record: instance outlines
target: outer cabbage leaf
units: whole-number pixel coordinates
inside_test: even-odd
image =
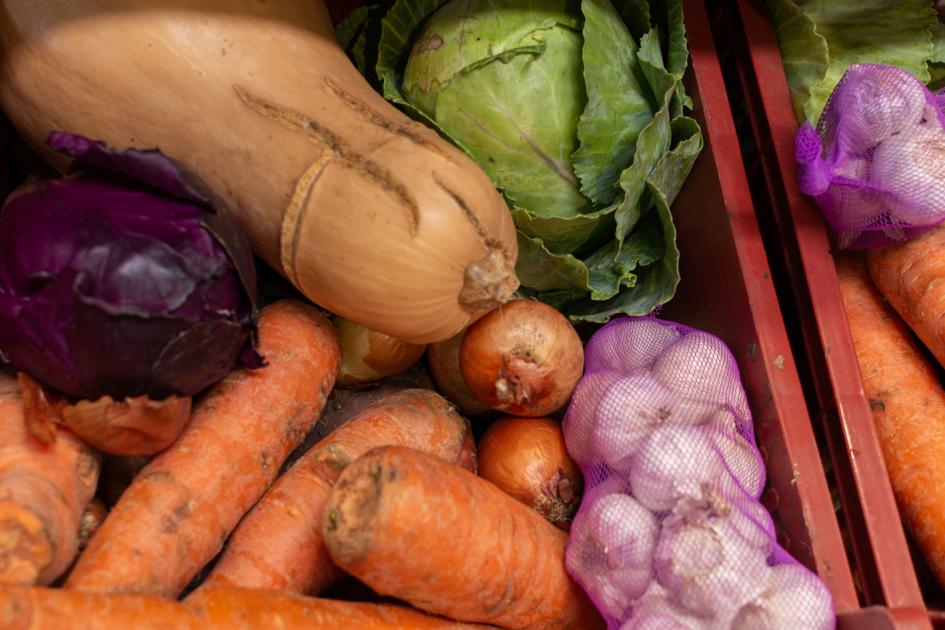
[[[637,136],[652,118],[654,109],[641,82],[642,72],[636,58],[636,45],[626,27],[612,6],[601,0],[584,0],[581,7],[585,17],[583,54],[585,83],[588,101],[578,124],[577,132],[581,145],[572,158],[574,172],[581,181],[581,191],[596,204],[611,204],[618,194],[617,182],[619,175],[630,163],[633,157]]]
[[[845,71],[852,63],[872,63],[896,66],[905,69],[926,83],[931,79],[926,64],[933,57],[932,30],[938,22],[936,14],[930,3],[923,0],[900,0],[894,3],[887,0],[851,0],[843,2],[827,0],[768,0],[792,94],[794,109],[800,121],[807,120],[816,123],[826,102]]]

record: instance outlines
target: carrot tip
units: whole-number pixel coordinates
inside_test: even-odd
[[[379,506],[384,478],[382,467],[378,464],[370,469],[369,474],[355,475],[338,483],[340,501],[328,504],[323,525],[326,537],[330,534],[337,543],[332,548],[332,553],[337,559],[345,564],[355,563],[367,553],[371,546],[371,524]]]

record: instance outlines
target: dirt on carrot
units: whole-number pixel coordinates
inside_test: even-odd
[[[52,425],[49,442],[42,442],[27,425],[19,386],[14,376],[0,371],[0,584],[26,585],[51,583],[71,565],[78,550],[78,533],[83,511],[95,493],[99,471],[99,455],[66,428]]]
[[[224,552],[205,584],[228,585],[282,590],[302,594],[318,593],[341,575],[330,559],[321,539],[320,520],[331,488],[340,473],[349,463],[376,446],[392,444],[409,446],[426,451],[444,460],[475,469],[475,450],[468,421],[458,414],[451,404],[435,392],[427,389],[408,389],[398,391],[367,407],[311,449],[281,476],[232,534]]]
[[[941,464],[945,456],[945,392],[934,370],[914,342],[908,329],[873,284],[862,255],[852,254],[837,258],[840,288],[859,364],[864,390],[869,399],[890,479],[902,516],[941,584],[945,586],[945,492],[945,467]]]
[[[464,621],[489,623],[508,628],[559,629],[604,628],[604,622],[579,586],[570,579],[563,566],[567,535],[538,514],[478,476],[419,451],[401,447],[376,448],[347,467],[334,486],[322,522],[322,534],[334,563],[379,593],[396,597],[428,612]]]
[[[260,321],[260,351],[269,363],[264,369],[235,371],[215,386],[196,403],[191,422],[175,444],[154,458],[134,479],[89,544],[66,583],[66,588],[88,591],[152,593],[174,598],[220,550],[229,533],[274,480],[282,463],[317,420],[338,372],[339,352],[334,326],[314,308],[300,302],[285,300],[264,308]]]

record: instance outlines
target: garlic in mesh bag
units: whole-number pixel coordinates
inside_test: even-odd
[[[565,559],[568,572],[586,590],[612,629],[828,629],[836,626],[832,598],[823,582],[777,546],[773,521],[759,501],[765,482],[764,464],[755,442],[751,414],[734,358],[723,342],[713,335],[653,317],[614,319],[594,334],[585,348],[585,373],[575,389],[562,426],[567,449],[584,473],[586,492],[572,525]]]
[[[795,157],[798,167],[798,182],[801,192],[814,197],[841,249],[882,246],[909,239],[945,221],[945,116],[940,105],[942,94],[932,94],[919,79],[902,68],[875,64],[854,64],[849,67],[833,90],[815,128],[808,122],[801,126],[795,140]]]

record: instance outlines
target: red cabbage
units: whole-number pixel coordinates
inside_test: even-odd
[[[216,210],[199,183],[158,150],[111,151],[102,143],[58,131],[50,135],[49,146],[75,157],[70,173],[63,178],[32,183],[13,194],[0,213],[0,358],[61,393],[85,400],[107,395],[116,399],[146,395],[157,400],[171,395],[192,396],[224,377],[240,360],[248,367],[259,367],[263,363],[256,351],[256,280],[253,258],[246,239],[219,206]]]

